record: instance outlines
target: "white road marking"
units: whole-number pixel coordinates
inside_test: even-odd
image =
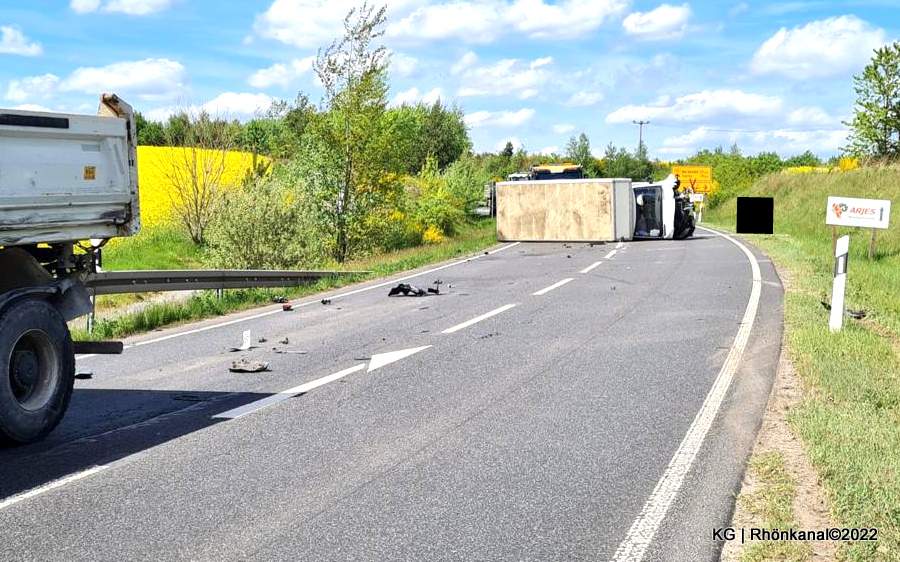
[[[442,334],[450,334],[466,328],[484,320],[499,314],[518,305],[516,304],[507,304],[491,311],[442,331]]]
[[[108,465],[99,465],[70,475],[24,492],[10,497],[4,500],[0,501],[0,511],[20,502],[34,497],[76,481],[89,477],[108,468]]]
[[[213,419],[235,419],[289,399],[345,377],[351,374],[365,369],[366,364],[362,363],[352,367],[295,387],[285,390],[262,399],[216,415],[212,416]]]
[[[431,345],[428,345],[419,347],[379,354],[373,355],[369,362],[367,372],[371,372],[377,369],[410,356],[431,347]]]
[[[638,562],[642,560],[666,514],[683,484],[685,478],[696,457],[724,399],[738,367],[753,327],[761,293],[761,275],[757,259],[745,245],[728,235],[698,227],[724,238],[737,246],[745,255],[750,263],[752,276],[752,290],[742,320],[733,344],[719,373],[705,400],[661,478],[614,555],[613,562]]]
[[[618,242],[615,248],[618,250],[624,248],[625,244],[625,243],[621,241],[619,242]]]
[[[604,262],[601,261],[597,261],[580,271],[580,273],[584,274],[588,273],[598,266],[602,263]]]
[[[604,256],[604,259],[611,259],[616,254],[618,250],[615,250],[615,249],[611,251]]]
[[[540,290],[531,294],[534,296],[541,296],[572,281],[573,281],[573,278],[566,278]]]
[[[469,262],[490,255],[496,254],[516,246],[522,242],[514,242],[494,250],[427,270],[399,278],[393,278],[387,281],[338,294],[328,297],[330,299],[336,299],[354,295],[401,282]],[[279,308],[219,323],[183,331],[170,334],[156,338],[140,341],[124,346],[125,350],[135,347],[157,343],[180,337],[203,332],[265,317],[281,313],[283,309]],[[295,304],[294,308],[309,306],[320,302],[319,299]],[[82,360],[97,356],[99,354],[85,354],[76,356],[76,360]]]

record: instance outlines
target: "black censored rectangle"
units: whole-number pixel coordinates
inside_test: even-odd
[[[774,199],[770,197],[737,197],[736,232],[741,233],[766,234],[772,234],[774,226]]]

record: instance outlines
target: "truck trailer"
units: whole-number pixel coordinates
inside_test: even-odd
[[[42,438],[58,424],[67,409],[74,385],[75,348],[66,322],[90,313],[93,305],[84,281],[97,267],[99,248],[111,238],[134,235],[140,229],[136,152],[136,131],[132,107],[113,94],[102,94],[97,115],[77,115],[18,110],[0,110],[0,442],[25,443]]]

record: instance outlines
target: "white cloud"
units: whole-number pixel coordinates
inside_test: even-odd
[[[469,51],[462,56],[451,68],[451,73],[455,75],[460,73],[473,66],[477,63],[478,59],[476,53]]]
[[[14,79],[9,82],[6,94],[6,99],[18,102],[24,102],[31,99],[40,98],[46,99],[52,96],[56,90],[60,80],[58,76],[48,73],[47,74],[27,77],[20,79]]]
[[[603,99],[603,94],[599,92],[580,91],[575,93],[566,101],[566,105],[577,107],[585,107],[597,104]]]
[[[183,111],[194,115],[204,112],[218,118],[245,120],[261,114],[270,108],[275,98],[262,93],[247,93],[225,92],[208,101],[198,105],[194,104],[185,106],[166,106],[144,111],[145,116],[149,119],[156,121],[165,121],[172,115]]]
[[[528,108],[524,108],[517,111],[500,111],[496,112],[484,111],[478,111],[465,115],[464,120],[466,125],[472,128],[487,127],[512,127],[522,125],[530,120],[535,114],[535,110]]]
[[[790,29],[782,28],[760,46],[752,58],[751,69],[755,74],[776,74],[795,79],[806,79],[848,74],[861,69],[871,57],[873,49],[880,47],[886,42],[885,32],[852,15],[847,15],[815,21]]]
[[[77,13],[81,14],[90,13],[102,10],[106,12],[140,16],[155,13],[169,8],[172,4],[174,0],[108,0],[104,3],[99,0],[70,0],[70,8]]]
[[[390,71],[394,76],[401,77],[407,77],[412,75],[417,70],[419,62],[417,58],[402,53],[392,52],[390,58]]]
[[[20,30],[11,26],[5,25],[0,27],[0,54],[11,54],[25,56],[36,56],[42,54],[42,48],[39,43],[29,40]]]
[[[747,153],[756,153],[764,151],[774,151],[784,156],[796,154],[809,150],[821,154],[835,153],[846,144],[847,129],[835,127],[801,131],[783,128],[764,131],[729,131],[703,126],[694,129],[685,134],[674,136],[664,139],[662,147],[657,151],[672,156],[684,156],[695,152],[699,149],[714,146],[726,146],[736,143]]]
[[[508,137],[498,142],[495,146],[495,152],[499,152],[503,150],[507,144],[507,143],[511,143],[514,151],[517,151],[524,148],[524,144],[517,136],[511,136],[513,137]]]
[[[27,111],[53,112],[53,110],[45,106],[37,104],[27,103],[25,104],[21,104],[13,107],[13,109]]]
[[[543,148],[538,152],[541,154],[546,155],[557,154],[560,152],[559,147],[554,145],[555,146],[548,146]]]
[[[515,59],[503,59],[492,65],[478,66],[470,66],[459,72],[461,84],[457,94],[462,97],[481,96],[505,96],[515,95],[521,99],[527,99],[537,95],[539,87],[546,86],[550,81],[550,73],[547,68],[554,60],[550,57],[542,57],[528,63]]]
[[[662,4],[649,12],[634,12],[628,15],[623,21],[623,27],[628,34],[644,39],[653,40],[671,39],[681,37],[686,30],[691,11],[689,4],[685,3],[677,6],[668,4]]]
[[[554,133],[559,134],[566,134],[571,132],[575,130],[575,125],[569,124],[558,124],[553,126]]]
[[[258,70],[248,79],[248,83],[255,88],[264,89],[276,85],[287,87],[298,78],[311,70],[316,57],[310,56],[305,58],[295,59],[286,64],[281,63],[277,63],[269,67]]]
[[[564,40],[582,36],[595,30],[627,7],[629,0],[562,0],[556,3],[545,0],[391,0],[388,4],[387,37],[403,41],[452,39],[468,43],[489,43],[511,33],[523,34],[530,37]],[[360,6],[355,0],[273,0],[267,9],[257,16],[254,25],[255,33],[259,36],[303,48],[323,46],[341,34],[343,18],[349,9]]]
[[[787,114],[787,123],[791,125],[800,126],[811,126],[834,125],[838,124],[839,120],[827,114],[823,109],[813,106],[799,107]]]
[[[416,86],[409,89],[398,93],[391,102],[391,106],[409,105],[413,105],[421,102],[422,103],[430,105],[443,97],[442,89],[437,87],[427,92],[420,92]]]
[[[706,90],[674,98],[664,97],[649,105],[628,105],[615,110],[606,117],[606,123],[628,123],[638,119],[672,123],[689,123],[724,117],[761,117],[779,114],[783,106],[782,98],[743,92],[739,90]]]
[[[129,94],[143,100],[161,100],[175,98],[184,92],[187,78],[185,67],[179,62],[167,59],[143,59],[145,60],[120,62],[101,67],[81,67],[72,72],[59,86],[60,91],[69,92],[78,92],[96,95],[101,92],[111,92]]]
[[[100,8],[101,0],[71,0],[70,4],[70,8],[77,13],[88,13],[96,11]]]

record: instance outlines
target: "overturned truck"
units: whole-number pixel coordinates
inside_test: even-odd
[[[496,206],[498,239],[502,241],[542,241],[597,242],[638,239],[685,239],[694,233],[693,210],[689,194],[680,192],[678,180],[672,175],[661,182],[653,183],[648,182],[634,183],[629,179],[615,178],[541,180],[500,182],[496,186]]]

